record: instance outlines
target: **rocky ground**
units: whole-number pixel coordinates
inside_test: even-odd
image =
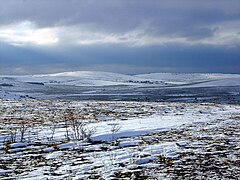
[[[180,148],[176,151],[177,155],[173,158],[167,158],[161,155],[156,161],[159,163],[159,167],[151,169],[148,168],[143,170],[144,174],[147,174],[147,177],[151,179],[155,176],[155,179],[167,178],[172,179],[239,179],[240,169],[240,115],[232,117],[230,120],[217,120],[207,123],[188,126],[177,130],[159,132],[153,135],[157,141],[178,142],[176,143]],[[182,141],[185,143],[177,143]],[[150,139],[150,143],[152,143]]]
[[[0,179],[239,179],[240,169],[240,113],[238,105],[205,104],[169,103],[164,104],[154,103],[126,103],[124,104],[104,102],[87,102],[79,104],[85,109],[85,114],[91,114],[92,111],[97,112],[102,111],[97,121],[110,121],[107,117],[121,118],[121,121],[126,122],[130,118],[150,116],[156,113],[160,113],[161,117],[166,116],[183,120],[191,114],[191,118],[203,117],[210,119],[203,121],[192,119],[192,123],[183,124],[179,126],[140,134],[136,136],[120,136],[109,141],[69,140],[63,139],[46,141],[45,138],[37,138],[32,135],[31,139],[20,142],[9,142],[2,139],[0,147]],[[69,108],[69,102],[59,102],[24,101],[24,103],[16,101],[9,102],[2,101],[1,111],[2,117],[1,122],[7,122],[14,118],[14,125],[17,121],[15,117],[22,117],[20,112],[22,106],[29,102],[28,113],[24,112],[27,117],[37,117],[34,121],[37,126],[41,126],[38,117],[44,117],[41,121],[46,123],[44,127],[49,125],[46,121],[49,117],[50,112],[55,112],[61,113],[63,105]],[[1,124],[1,137],[5,136],[5,125]],[[93,114],[89,118],[93,119],[97,118]],[[45,107],[51,105],[47,111]],[[57,118],[62,116],[55,114]],[[71,102],[71,106],[75,103]],[[78,103],[76,107],[80,107]],[[131,126],[138,126],[134,124]]]

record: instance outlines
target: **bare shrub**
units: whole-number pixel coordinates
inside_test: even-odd
[[[65,129],[66,127],[66,134],[69,140],[70,140],[70,136],[69,132],[70,132],[69,130],[73,131],[72,132],[73,139],[79,140],[88,139],[88,141],[95,132],[95,128],[88,128],[87,126],[87,122],[85,117],[84,116],[76,117],[75,112],[74,114],[74,109],[73,109],[67,108],[64,115]]]
[[[121,125],[120,124],[116,122],[117,123],[111,123],[107,124],[112,127],[111,128],[110,130],[112,134],[112,140],[114,140],[115,136],[116,133],[121,129]]]
[[[116,134],[121,128],[122,127],[118,124],[120,123],[112,123],[108,125],[112,126],[111,127],[111,130],[112,134]]]
[[[64,126],[65,126],[66,136],[67,140],[70,140],[69,131],[69,122],[72,117],[73,117],[73,113],[71,109],[66,109],[63,116]]]
[[[91,141],[91,137],[96,133],[96,128],[95,127],[89,128],[90,127],[84,129],[86,130],[82,131],[84,132],[83,135],[83,139],[85,139],[90,142]]]
[[[51,141],[55,140],[54,139],[54,137],[57,125],[56,119],[54,117],[50,117],[49,122],[50,120],[50,125],[49,126],[51,133],[51,137],[48,139]]]
[[[20,137],[20,141],[23,142],[24,138],[25,135],[28,128],[27,123],[27,121],[21,118],[19,121],[20,121],[19,124]]]
[[[16,142],[17,130],[18,129],[16,125],[10,124],[12,125],[7,125],[6,130],[7,128],[7,134],[8,134],[5,139],[4,141],[6,142],[15,143]]]
[[[12,143],[16,142],[17,128],[15,127],[11,128],[10,129],[10,142],[12,142]]]

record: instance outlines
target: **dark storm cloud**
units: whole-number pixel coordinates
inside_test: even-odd
[[[1,44],[0,57],[0,74],[24,74],[53,72],[73,70],[93,70],[108,71],[130,73],[164,72],[213,72],[236,73],[240,73],[240,68],[239,64],[240,54],[237,48],[229,50],[223,47],[219,48],[208,46],[209,47],[193,46],[172,45],[161,47],[157,46],[133,48],[129,48],[119,45],[110,45],[85,47],[65,48],[66,49],[48,51],[22,48]],[[8,49],[8,51],[4,51],[4,47]]]
[[[123,72],[127,70],[131,73],[157,71],[234,72],[240,74],[240,4],[239,0],[124,0],[0,0],[0,74],[37,73],[62,71],[67,70],[103,70]]]
[[[34,22],[41,27],[58,26],[67,26],[81,24],[89,25],[91,28],[109,32],[119,32],[121,33],[129,31],[145,23],[152,32],[164,34],[171,34],[178,33],[187,36],[200,37],[212,35],[213,27],[203,27],[205,26],[214,25],[226,21],[240,19],[240,7],[238,0],[228,0],[230,1],[220,0],[216,1],[210,0],[197,1],[185,0],[174,0],[170,1],[164,0],[130,0],[132,1],[124,0],[118,1],[106,0],[102,1],[92,0],[85,1],[81,0],[43,0],[39,1],[31,0],[0,0],[0,24],[7,24],[25,20],[29,20]],[[205,33],[201,33],[203,29]]]

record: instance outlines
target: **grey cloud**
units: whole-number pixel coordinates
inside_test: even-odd
[[[201,30],[202,26],[206,26],[217,23],[236,19],[240,19],[240,9],[238,0],[232,0],[228,1],[222,0],[217,1],[205,0],[201,1],[185,0],[171,0],[173,1],[161,0],[158,1],[154,0],[134,0],[130,1],[124,0],[115,0],[117,1],[107,0],[103,1],[91,0],[86,1],[80,0],[43,0],[39,1],[31,0],[0,0],[0,22],[6,24],[18,21],[27,20],[35,22],[40,26],[67,26],[79,24],[88,26],[95,30],[101,31],[123,33],[129,31],[146,23],[151,27],[157,31],[162,33],[166,33],[170,32],[174,33],[178,33],[182,31],[187,31],[185,27],[189,27],[189,32],[192,29],[197,29]]]
[[[27,20],[36,23],[37,27],[54,27],[60,31],[59,37],[61,42],[55,46],[41,47],[32,45],[20,47],[15,47],[5,43],[0,43],[0,74],[29,73],[33,72],[41,73],[68,70],[105,70],[118,72],[133,71],[133,73],[151,71],[175,71],[218,72],[233,72],[240,73],[240,55],[239,50],[240,46],[239,42],[235,43],[233,47],[222,45],[192,44],[186,44],[178,42],[171,42],[143,47],[138,46],[130,47],[123,43],[92,44],[87,46],[81,46],[70,43],[74,40],[81,40],[82,28],[90,36],[95,32],[99,33],[104,36],[117,34],[117,37],[120,42],[127,42],[129,38],[135,38],[141,41],[141,37],[151,38],[166,37],[171,40],[170,38],[181,37],[191,41],[212,37],[221,38],[215,35],[221,30],[223,23],[232,39],[238,40],[239,34],[237,29],[240,24],[240,7],[239,0],[170,0],[68,0],[0,0],[0,27],[6,25]],[[136,30],[141,30],[135,34],[127,33]],[[224,37],[222,41],[228,41],[228,36]],[[228,23],[232,23],[235,25],[228,28]],[[66,32],[61,30],[66,27]],[[235,27],[234,31],[230,30]]]
[[[208,46],[207,47],[195,46],[189,47],[180,45],[155,46],[149,47],[129,48],[119,45],[111,45],[84,47],[67,48],[59,49],[54,49],[47,51],[36,49],[26,49],[2,44],[0,50],[0,74],[15,74],[21,72],[15,72],[15,69],[21,67],[20,70],[25,70],[26,73],[41,73],[74,70],[95,70],[119,72],[127,73],[127,69],[132,73],[162,71],[173,71],[180,72],[182,71],[189,72],[193,71],[198,72],[223,72],[240,73],[240,64],[239,60],[240,58],[239,47],[230,50],[223,47],[219,48]]]

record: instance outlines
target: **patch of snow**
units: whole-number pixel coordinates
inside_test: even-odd
[[[187,114],[183,119],[182,116],[175,116],[175,117],[171,115],[167,116],[163,116],[155,115],[154,116],[140,119],[139,118],[131,119],[127,121],[120,121],[118,126],[120,126],[121,127],[119,131],[115,133],[111,133],[111,127],[107,125],[116,122],[114,121],[101,122],[92,124],[92,126],[96,128],[97,132],[93,135],[92,140],[97,141],[110,141],[117,138],[124,137],[128,137],[140,135],[150,133],[154,131],[161,130],[169,128],[177,127],[184,124],[196,122],[194,121],[201,121],[203,122],[209,120],[205,117],[208,116],[204,114],[201,116],[197,115],[199,116],[190,115],[189,113],[189,117]]]
[[[0,175],[4,175],[7,174],[15,172],[12,170],[8,170],[0,169]]]
[[[25,148],[15,148],[13,149],[9,149],[8,152],[10,153],[14,153],[21,152],[27,149]]]
[[[180,147],[184,147],[188,145],[188,142],[184,141],[179,141],[181,142],[177,142],[176,145]]]
[[[229,93],[229,94],[235,96],[240,94],[240,92],[232,91],[230,92]]]
[[[28,146],[28,143],[24,142],[19,142],[17,143],[13,143],[8,146],[11,148],[15,148],[24,147]]]
[[[56,159],[63,155],[63,152],[61,151],[55,151],[57,152],[50,153],[45,156],[46,159],[48,160],[52,159]]]
[[[135,163],[139,165],[144,164],[146,164],[153,161],[157,159],[156,157],[153,157],[149,156],[151,157],[146,157],[137,159],[135,162]]]
[[[58,144],[58,148],[61,150],[64,150],[74,148],[72,147],[76,146],[76,143],[74,142],[70,142],[66,143],[63,144],[59,145]]]
[[[54,147],[51,147],[43,149],[43,152],[47,153],[52,152],[56,149],[52,148]]]
[[[0,91],[0,99],[6,99],[13,100],[11,99],[16,100],[17,100],[21,99],[21,95],[19,95],[11,93],[4,91]]]
[[[142,142],[140,141],[122,141],[119,143],[119,147],[123,148],[124,147],[135,146],[139,144],[139,142]]]

